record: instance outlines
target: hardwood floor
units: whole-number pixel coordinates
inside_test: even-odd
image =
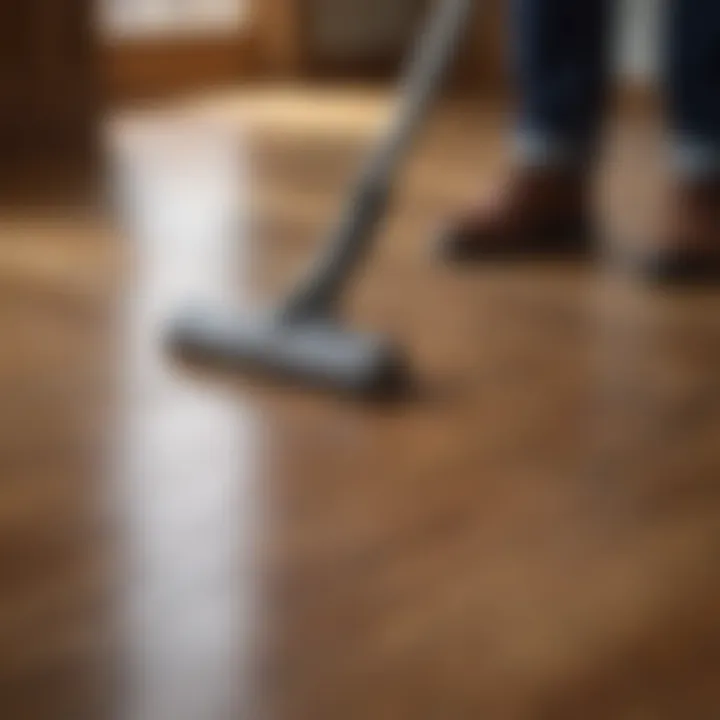
[[[4,334],[0,358],[0,717],[16,720],[125,718],[132,720],[427,718],[708,720],[720,716],[720,574],[716,566],[720,542],[720,292],[670,293],[640,286],[605,268],[492,266],[459,273],[436,266],[428,251],[434,225],[502,165],[500,111],[451,105],[439,113],[403,181],[376,257],[350,295],[347,314],[358,324],[393,333],[410,349],[422,393],[410,404],[379,409],[209,372],[176,362],[163,350],[162,327],[174,310],[190,299],[251,305],[283,286],[325,226],[386,106],[382,97],[304,92],[237,94],[119,120],[113,130],[119,231],[91,212],[13,213],[0,222],[0,312]],[[609,237],[632,235],[659,216],[661,177],[649,129],[629,123],[617,133],[600,192]]]

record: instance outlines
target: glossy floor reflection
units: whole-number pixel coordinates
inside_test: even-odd
[[[720,383],[720,293],[669,293],[640,286],[604,268],[491,266],[460,273],[437,267],[426,253],[433,226],[501,165],[501,111],[451,104],[438,114],[402,185],[375,260],[351,290],[347,310],[351,321],[395,334],[412,352],[421,391],[416,401],[393,409],[362,406],[184,365],[168,354],[162,340],[169,318],[191,301],[255,307],[286,285],[322,234],[388,104],[383,96],[282,91],[235,94],[118,120],[113,130],[113,197],[121,230],[113,232],[93,214],[3,219],[0,226],[0,309],[5,335],[0,357],[0,588],[0,714],[1,718],[246,719],[487,718],[503,719],[712,718],[720,713],[719,575],[714,564],[720,537]],[[655,218],[661,178],[649,128],[629,123],[618,132],[601,195],[613,243]]]
[[[127,565],[128,578],[121,606],[126,637],[124,718],[157,718],[246,717],[251,687],[246,682],[260,623],[257,590],[256,538],[264,525],[258,496],[260,443],[257,412],[247,403],[225,392],[189,381],[170,361],[162,341],[170,318],[188,301],[233,302],[242,286],[242,244],[232,241],[247,234],[245,209],[237,202],[247,197],[241,144],[234,135],[167,121],[125,130],[117,150],[118,171],[115,177],[120,214],[130,247],[131,272],[121,308],[121,395],[114,474],[122,556]]]

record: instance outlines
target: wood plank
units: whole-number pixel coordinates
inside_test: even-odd
[[[456,102],[442,108],[404,178],[376,254],[347,297],[348,318],[396,337],[411,353],[420,390],[416,401],[393,408],[359,405],[182,364],[165,353],[165,319],[190,297],[252,306],[298,271],[322,234],[392,98],[307,93],[243,93],[220,101],[127,119],[117,129],[129,201],[122,238],[94,214],[0,217],[0,479],[0,717],[37,720],[126,718],[327,720],[614,719],[692,720],[716,718],[720,707],[720,578],[716,565],[720,531],[720,326],[717,290],[671,293],[636,284],[602,269],[568,265],[490,265],[459,274],[435,265],[426,254],[433,230],[447,213],[500,173],[505,107]],[[632,227],[647,232],[666,204],[654,126],[634,121],[614,129],[598,201],[617,238]]]

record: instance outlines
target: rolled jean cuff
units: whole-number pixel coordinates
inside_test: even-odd
[[[570,168],[579,167],[587,164],[591,161],[593,153],[592,144],[545,131],[529,128],[521,128],[514,134],[513,151],[513,158],[519,165],[534,167],[549,167]]]
[[[671,162],[673,170],[679,177],[691,180],[720,179],[720,139],[707,140],[702,138],[680,137],[673,141],[671,151]]]

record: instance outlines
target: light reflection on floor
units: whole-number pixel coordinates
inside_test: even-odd
[[[258,502],[258,422],[250,405],[187,376],[169,360],[161,341],[169,317],[188,301],[237,302],[245,269],[243,230],[248,208],[242,205],[244,187],[242,145],[237,134],[165,120],[139,122],[120,129],[116,149],[115,198],[132,255],[130,278],[122,310],[124,327],[121,361],[122,418],[116,470],[123,552],[130,579],[121,610],[128,646],[124,681],[128,683],[127,719],[175,720],[226,717],[232,707],[242,707],[254,635],[257,629],[254,572],[254,545],[260,525]]]

